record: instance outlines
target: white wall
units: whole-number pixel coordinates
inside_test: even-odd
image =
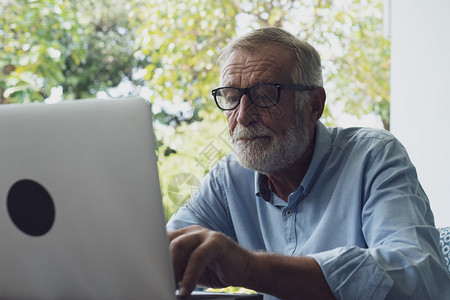
[[[397,136],[407,149],[413,162],[416,166],[422,185],[427,193],[434,213],[437,227],[450,226],[450,0],[390,0],[390,24],[391,46],[391,131]]]

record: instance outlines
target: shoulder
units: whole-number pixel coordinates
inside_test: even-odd
[[[402,161],[409,161],[409,157],[407,151],[400,141],[391,133],[385,130],[379,129],[359,127],[355,128],[327,128],[330,135],[331,145],[330,153],[334,159],[342,159],[345,161],[358,161],[361,165],[366,163],[373,164],[376,160],[381,164],[387,160],[391,160],[393,157]]]
[[[363,145],[367,147],[374,148],[384,147],[387,144],[391,142],[399,143],[400,144],[396,137],[393,134],[386,130],[363,127],[358,127],[344,128],[336,127],[332,128],[328,127],[329,132],[332,140],[332,145],[336,147],[343,148],[347,146]]]
[[[386,130],[366,127],[352,127],[348,128],[334,127],[327,127],[327,128],[331,135],[334,140],[338,139],[338,140],[342,139],[347,140],[351,142],[356,142],[360,140],[368,139],[385,140],[392,140],[396,139],[393,134]]]

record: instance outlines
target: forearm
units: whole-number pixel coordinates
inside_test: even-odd
[[[246,287],[261,292],[273,295],[283,299],[335,299],[318,264],[313,258],[305,257],[285,256],[263,252],[257,252],[253,255],[249,277]]]

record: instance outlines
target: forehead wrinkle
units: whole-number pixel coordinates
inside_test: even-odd
[[[255,50],[237,49],[230,54],[227,59],[223,61],[220,76],[220,81],[222,85],[232,85],[236,87],[247,87],[251,85],[263,82],[277,82],[282,83],[290,81],[290,63],[292,60],[292,53],[286,49],[271,45],[267,45]]]
[[[266,58],[263,60],[259,59],[255,60],[253,57],[244,62],[238,62],[227,64],[223,69],[220,77],[222,84],[227,84],[231,83],[234,85],[242,85],[244,81],[251,82],[251,84],[266,82],[272,75],[272,77],[276,74],[281,75],[280,73],[282,70],[275,60],[270,59]]]

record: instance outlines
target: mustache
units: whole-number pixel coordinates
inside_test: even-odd
[[[274,133],[268,128],[260,124],[258,124],[250,126],[243,126],[239,124],[237,124],[233,131],[231,135],[232,140],[235,141],[243,139],[249,139],[261,137],[273,137]]]

